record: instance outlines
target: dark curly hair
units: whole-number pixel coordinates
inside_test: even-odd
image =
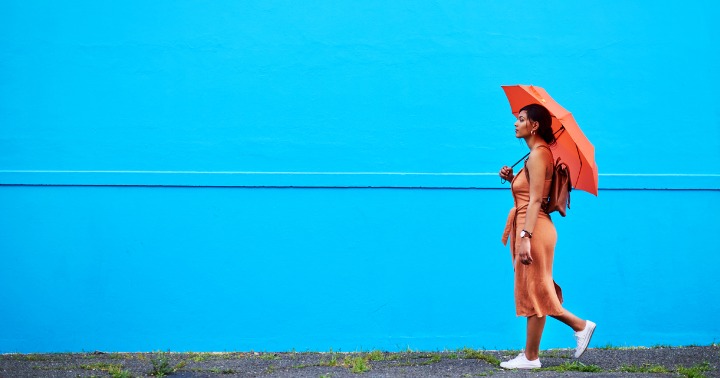
[[[552,128],[552,117],[549,111],[544,106],[537,104],[529,104],[520,109],[520,112],[525,111],[529,120],[536,121],[539,123],[539,127],[537,131],[538,135],[548,144],[555,144],[555,137]]]

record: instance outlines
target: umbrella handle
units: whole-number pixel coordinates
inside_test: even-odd
[[[518,164],[528,157],[530,153],[528,153],[520,159],[510,167],[511,169],[515,167]],[[505,184],[507,182],[506,180],[501,178],[501,184]]]

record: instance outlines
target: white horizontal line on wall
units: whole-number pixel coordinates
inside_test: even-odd
[[[615,176],[620,177],[626,177],[630,176],[637,177],[720,177],[720,174],[669,174],[671,173],[665,174],[639,174],[641,173],[633,174],[614,174],[599,174],[599,176],[604,177],[611,177]]]
[[[100,170],[0,170],[0,174],[7,173],[50,173],[54,174],[59,173],[97,173],[128,174],[174,174],[233,175],[428,175],[432,176],[436,175],[453,176],[476,176],[497,175],[497,173],[474,173],[432,172],[306,172],[298,171],[294,172],[272,171],[122,171]]]
[[[507,189],[510,185],[501,183],[496,172],[278,172],[256,171],[145,171],[79,170],[0,170],[0,185],[71,186],[176,186],[199,187],[305,187],[410,188],[489,189]],[[652,174],[636,173],[599,174],[599,189],[720,190],[720,174],[676,174],[670,173]]]

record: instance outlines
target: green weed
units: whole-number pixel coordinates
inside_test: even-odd
[[[261,359],[266,360],[275,360],[280,359],[280,357],[273,353],[265,353],[260,356]]]
[[[538,369],[539,370],[544,370],[562,372],[568,372],[572,371],[577,372],[602,372],[603,370],[602,368],[596,365],[587,365],[577,361],[572,362],[566,362],[560,365],[551,367]]]
[[[106,372],[113,378],[130,378],[131,374],[129,371],[123,370],[123,366],[119,364],[99,363],[93,363],[95,364],[80,365],[80,369],[95,371],[97,370]]]
[[[173,373],[174,372],[181,369],[185,368],[187,364],[187,362],[186,360],[183,360],[178,363],[178,365],[177,363],[173,369]]]
[[[132,376],[130,372],[119,367],[120,368],[112,368],[107,372],[110,374],[111,378],[131,378]]]
[[[694,365],[694,366],[688,368],[680,366],[677,367],[677,373],[685,377],[690,378],[705,378],[705,374],[702,373],[712,370],[707,362],[702,362],[704,363]]]
[[[643,364],[639,366],[633,365],[624,365],[619,368],[619,371],[623,372],[636,373],[669,373],[670,371],[662,365]]]
[[[385,356],[384,353],[378,350],[376,350],[367,354],[367,357],[369,361],[381,361],[385,360]]]
[[[197,363],[206,361],[206,360],[210,359],[211,355],[212,354],[206,353],[189,353],[188,356],[189,360],[190,360]]]
[[[608,345],[598,347],[595,349],[606,350],[634,350],[649,349],[649,348],[641,346],[637,347],[629,346],[615,346],[611,344],[606,344]]]
[[[167,354],[160,352],[156,358],[151,357],[150,361],[153,367],[150,373],[150,375],[157,377],[164,377],[171,374],[175,371],[171,366],[170,368],[170,364]]]
[[[407,355],[402,353],[403,352],[399,352],[395,353],[391,353],[387,358],[386,356],[386,360],[392,361],[396,361],[405,358],[407,358]]]
[[[106,363],[94,363],[92,364],[86,364],[80,365],[80,369],[95,371],[93,370],[106,371],[113,367],[122,367],[121,365],[117,365]]]
[[[673,346],[666,344],[658,344],[654,345],[650,348],[657,349],[669,349],[673,348]]]
[[[428,365],[440,362],[442,358],[441,357],[439,354],[433,354],[427,357],[429,357],[429,360],[422,363],[424,365]]]
[[[329,360],[324,360],[324,359],[320,361],[320,366],[324,366],[335,367],[339,365],[338,361],[337,354],[331,352]]]
[[[570,358],[570,356],[567,351],[563,350],[556,349],[554,350],[541,351],[539,354],[539,357],[546,358]]]
[[[347,356],[344,361],[343,365],[349,368],[352,373],[363,373],[371,370],[370,366],[368,362],[365,358],[361,357],[351,357]]]
[[[493,365],[500,365],[500,360],[493,356],[480,351],[469,348],[465,348],[462,350],[463,354],[463,358],[470,359],[476,359],[484,361],[489,363]]]
[[[113,352],[108,355],[109,358],[115,360],[131,360],[135,358],[133,354],[129,353],[123,353]]]
[[[29,354],[22,357],[21,358],[28,361],[44,361],[50,359],[47,357],[42,355],[34,354]]]

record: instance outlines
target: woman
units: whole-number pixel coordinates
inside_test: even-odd
[[[516,137],[524,139],[530,149],[530,153],[523,169],[527,171],[521,174],[513,175],[512,168],[505,166],[498,172],[501,178],[510,182],[515,204],[509,215],[503,242],[512,234],[511,248],[514,271],[515,299],[517,315],[527,317],[527,330],[525,351],[512,360],[502,362],[500,366],[507,369],[532,369],[542,367],[538,356],[540,342],[547,314],[573,328],[577,342],[575,357],[579,358],[587,347],[595,329],[595,323],[577,317],[562,307],[562,293],[559,286],[553,281],[552,274],[553,255],[557,237],[556,231],[549,215],[542,210],[543,198],[548,197],[554,165],[552,153],[548,145],[556,142],[551,127],[552,120],[549,111],[543,106],[531,103],[520,110],[515,126]]]

